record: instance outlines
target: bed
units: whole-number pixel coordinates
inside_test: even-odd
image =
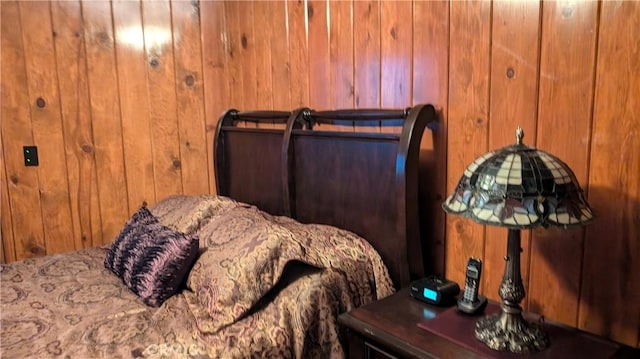
[[[303,108],[292,111],[225,112],[219,122],[214,143],[217,195],[174,195],[149,205],[143,203],[110,245],[16,262],[1,266],[1,355],[8,357],[165,357],[169,358],[266,357],[344,357],[345,332],[337,325],[337,314],[386,296],[424,272],[417,206],[418,156],[421,137],[426,126],[436,122],[436,112],[429,104],[400,110],[353,110],[319,111]],[[388,126],[398,130],[377,132],[357,130]],[[348,127],[350,131],[338,131],[336,126]]]

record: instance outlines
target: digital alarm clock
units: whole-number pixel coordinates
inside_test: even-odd
[[[440,276],[434,275],[411,282],[410,287],[410,295],[414,298],[430,304],[443,305],[454,303],[455,297],[459,294],[460,290],[459,285],[455,282],[446,279]]]

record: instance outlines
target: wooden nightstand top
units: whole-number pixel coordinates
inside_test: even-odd
[[[383,299],[355,309],[347,313],[341,314],[338,319],[339,323],[367,341],[382,347],[396,355],[403,357],[432,358],[483,358],[483,356],[456,344],[443,337],[439,336],[417,326],[418,323],[434,318],[451,307],[439,307],[420,302],[409,295],[408,288],[404,288],[393,295]],[[617,344],[609,342],[619,347],[613,358],[640,358],[640,349]],[[547,357],[544,350],[534,357]],[[586,336],[596,337],[595,336],[582,332]]]
[[[419,322],[432,318],[448,308],[434,306],[418,301],[410,296],[408,288],[404,288],[395,294],[383,299],[355,309],[339,316],[339,323],[356,332],[363,337],[386,347],[396,353],[406,356],[424,358],[482,358],[481,356],[417,326]]]

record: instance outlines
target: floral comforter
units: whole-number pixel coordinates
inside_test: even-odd
[[[385,267],[379,256],[367,242],[349,232],[323,225],[304,225],[287,218],[271,216],[249,206],[218,196],[174,196],[159,202],[151,210],[163,223],[179,231],[198,233],[202,253],[192,269],[184,289],[157,308],[148,307],[111,272],[103,267],[107,248],[95,248],[21,261],[1,266],[0,351],[3,357],[140,358],[164,357],[168,358],[323,357],[343,357],[342,341],[344,336],[337,323],[338,314],[392,293],[393,288]]]

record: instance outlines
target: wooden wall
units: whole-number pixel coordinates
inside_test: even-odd
[[[441,125],[423,141],[421,204],[424,235],[429,247],[429,269],[462,283],[467,257],[476,255],[485,261],[482,292],[495,300],[504,265],[507,231],[444,215],[439,205],[456,183],[466,165],[485,151],[513,143],[517,124],[525,129],[525,142],[555,154],[572,167],[598,217],[588,228],[535,230],[523,236],[523,274],[527,290],[524,306],[549,318],[638,347],[640,342],[640,234],[640,3],[631,1],[526,2],[334,1],[247,2],[115,1],[1,2],[2,138],[1,196],[2,200],[2,252],[4,262],[109,243],[127,218],[143,201],[152,202],[171,193],[201,193],[215,190],[211,154],[213,134],[218,115],[226,108],[253,109],[277,108],[403,107],[426,102],[434,104],[441,114]],[[39,146],[40,167],[24,167],[22,153],[23,145]]]

